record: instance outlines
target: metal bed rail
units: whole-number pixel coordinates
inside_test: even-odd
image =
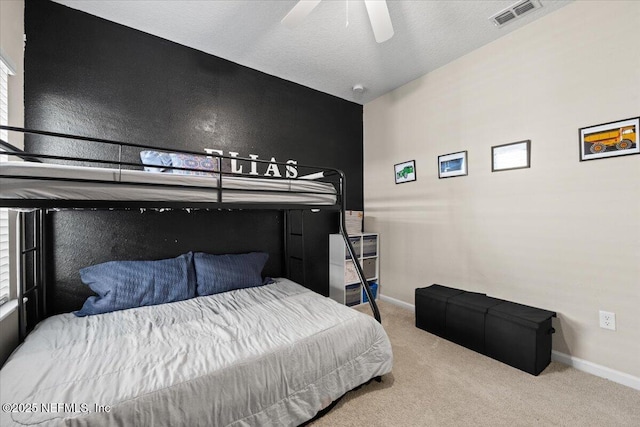
[[[336,204],[314,204],[314,209],[338,210],[342,196],[341,189],[335,180],[340,175],[340,171],[333,168],[302,164],[295,164],[259,159],[229,156],[213,153],[205,153],[189,150],[163,148],[149,145],[123,142],[105,139],[87,137],[7,126],[0,126],[0,129],[32,135],[46,136],[81,142],[91,142],[116,146],[118,150],[118,160],[33,153],[18,149],[5,141],[0,140],[0,146],[5,147],[5,154],[11,157],[18,157],[31,162],[46,160],[87,163],[93,165],[106,165],[108,169],[118,169],[118,180],[111,181],[88,179],[57,177],[39,177],[37,179],[62,182],[95,183],[132,186],[141,188],[148,187],[216,191],[217,201],[199,203],[197,207],[214,207],[235,208],[232,202],[223,202],[222,197],[225,190],[237,193],[265,193],[298,195],[336,195]],[[217,159],[217,171],[206,171],[196,168],[169,166],[162,166],[166,169],[206,174],[199,178],[211,178],[214,185],[192,185],[186,186],[178,184],[142,182],[121,179],[123,169],[139,169],[143,166],[154,167],[159,166],[126,161],[122,160],[122,147],[210,157]],[[306,176],[289,177],[243,174],[222,171],[222,159],[233,161],[242,161],[310,171]],[[289,183],[289,188],[277,189],[227,188],[224,183],[230,178],[236,179],[239,175],[244,180],[257,179],[263,181],[271,180]],[[63,207],[73,207],[74,202],[80,207],[108,208],[134,206],[135,202],[112,200],[107,201],[99,200],[92,201],[82,200],[75,201],[63,200]],[[323,191],[303,190],[295,190],[290,187],[296,182],[308,182],[307,176],[314,176],[314,181],[331,183],[334,187],[335,194]],[[6,199],[0,201],[0,206],[23,207],[52,207],[51,201],[44,199]],[[252,208],[265,208],[258,202],[240,202],[243,209]],[[152,203],[144,202],[146,207],[157,204],[161,207],[170,207],[173,201],[156,201]],[[0,173],[1,177],[16,179],[31,179],[32,177],[19,176]],[[270,209],[282,203],[282,209],[290,209],[291,201],[268,205]],[[304,202],[298,206],[307,206]],[[186,207],[182,204],[179,208]]]

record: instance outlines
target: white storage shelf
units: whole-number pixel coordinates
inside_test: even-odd
[[[351,306],[361,304],[364,300],[363,290],[353,261],[347,249],[341,234],[330,234],[329,262],[330,297],[338,302]],[[364,233],[349,236],[356,256],[360,262],[366,279],[370,284],[378,281],[379,267],[378,259],[379,241],[379,235],[375,233]]]

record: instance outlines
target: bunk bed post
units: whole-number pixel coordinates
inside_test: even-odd
[[[356,255],[350,240],[349,240],[346,229],[345,217],[346,203],[346,179],[345,175],[342,171],[338,171],[340,176],[339,184],[340,186],[341,203],[339,227],[340,232],[343,237],[346,247],[356,268],[357,273],[361,283],[367,295],[370,307],[371,307],[374,317],[381,324],[381,317],[376,303],[374,297],[367,280],[366,279],[358,257]]]
[[[44,209],[38,209],[34,212],[19,212],[17,229],[18,237],[18,247],[20,263],[18,276],[18,317],[19,337],[20,343],[24,340],[29,331],[35,326],[30,319],[37,323],[45,317],[46,311],[45,291],[44,287],[45,261],[44,251],[45,245],[45,237],[44,228],[45,224]],[[27,241],[27,227],[32,227],[29,241]],[[30,213],[33,217],[28,221],[27,217]],[[30,266],[31,275],[26,270]],[[33,314],[28,312],[31,307]]]
[[[306,270],[304,262],[304,218],[303,220],[304,211],[299,209],[286,209],[284,212],[284,265],[285,277],[306,287]]]
[[[121,180],[122,178],[122,144],[118,144],[118,180]]]
[[[19,261],[17,279],[18,317],[18,322],[19,342],[22,342],[26,336],[26,318],[25,303],[23,294],[23,290],[26,286],[24,282],[26,274],[26,268],[24,260],[24,252],[26,236],[24,230],[25,212],[19,212],[17,215],[16,233],[17,251]]]
[[[218,165],[218,172],[217,193],[217,199],[218,203],[222,203],[222,160],[220,157],[216,157]]]
[[[290,277],[289,258],[289,246],[288,242],[289,236],[289,227],[290,217],[289,219],[290,210],[285,210],[283,216],[283,247],[282,268],[284,273],[284,277],[288,278]]]
[[[46,272],[47,272],[46,265],[46,219],[45,219],[47,211],[44,209],[38,209],[38,230],[39,228],[38,245],[39,249],[38,254],[38,275],[37,282],[39,297],[40,295],[39,321],[47,317]]]

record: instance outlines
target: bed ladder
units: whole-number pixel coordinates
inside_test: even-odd
[[[304,263],[304,222],[302,210],[288,210],[284,212],[285,224],[285,235],[284,239],[285,249],[285,269],[286,277],[298,283],[306,284],[306,273]]]
[[[343,237],[346,247],[356,269],[361,284],[367,295],[369,304],[373,313],[375,319],[380,323],[382,323],[380,313],[372,292],[367,280],[366,279],[358,256],[356,256],[355,252],[346,230],[347,230],[345,219],[346,203],[346,177],[343,171],[339,171],[340,179],[341,208],[340,212],[339,229],[340,233]]]
[[[369,303],[375,319],[380,323],[382,323],[380,313],[369,285],[366,279],[358,257],[355,252],[346,230],[344,209],[340,213],[341,216],[340,221],[340,232],[342,235],[347,249],[355,267],[361,284],[367,295]]]
[[[18,252],[20,259],[18,271],[18,297],[19,339],[21,343],[39,321],[45,317],[45,298],[43,285],[45,268],[44,252],[45,242],[44,232],[45,214],[44,209],[39,209],[29,212],[19,212],[17,229],[18,237]]]

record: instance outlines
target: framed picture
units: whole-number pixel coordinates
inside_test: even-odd
[[[414,181],[416,180],[416,176],[415,161],[411,160],[412,161],[408,161],[394,165],[395,177],[395,182],[396,184]]]
[[[530,168],[530,151],[531,141],[528,140],[518,142],[494,146],[492,148],[492,172],[525,168]]]
[[[640,117],[628,119],[594,126],[579,128],[580,160],[581,161],[627,155],[640,153],[640,146],[638,138],[638,132],[640,121]]]
[[[463,151],[459,152],[438,156],[438,174],[439,178],[446,178],[467,175],[467,151]]]

